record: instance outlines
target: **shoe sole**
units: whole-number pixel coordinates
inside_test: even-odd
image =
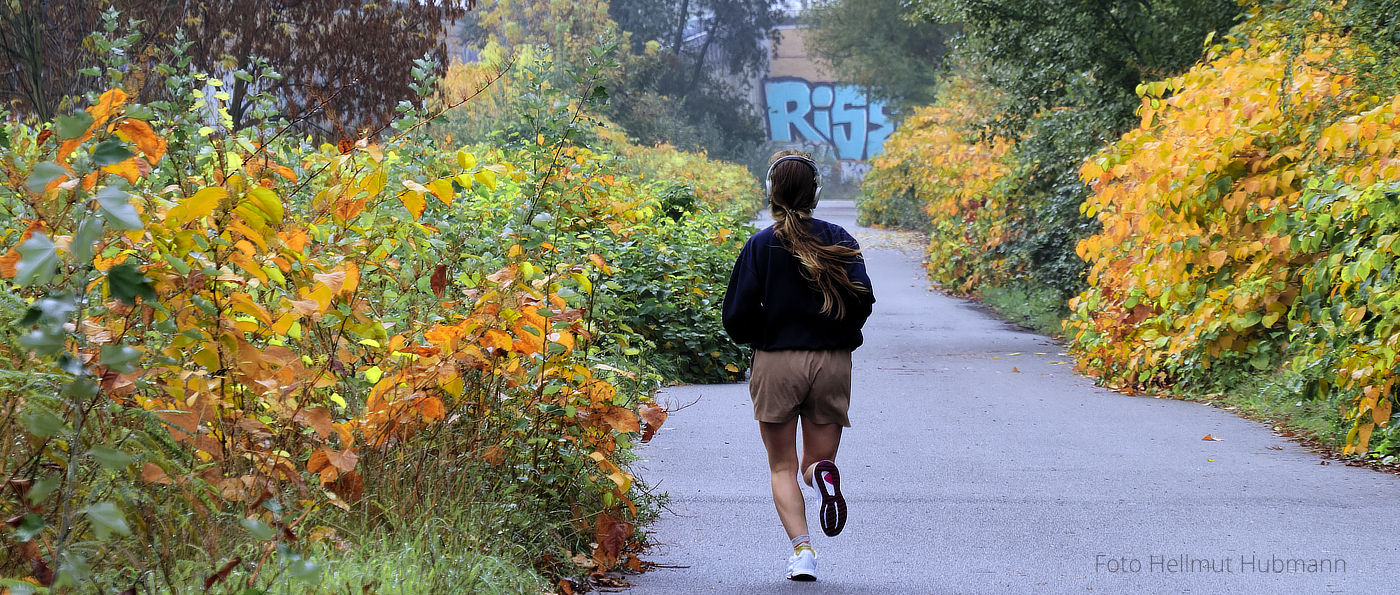
[[[839,471],[834,463],[828,460],[824,460],[816,463],[813,480],[821,494],[820,521],[823,532],[828,536],[836,536],[843,530],[847,517],[847,510],[846,503],[840,489],[840,478]],[[825,481],[826,476],[830,476],[831,482]]]
[[[814,575],[806,574],[795,574],[787,577],[789,580],[799,582],[811,582],[816,581],[816,577]]]

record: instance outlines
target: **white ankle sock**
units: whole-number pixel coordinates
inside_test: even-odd
[[[803,534],[791,539],[791,542],[795,552],[800,550],[800,548],[805,547],[813,551],[815,550],[811,546],[809,534]]]

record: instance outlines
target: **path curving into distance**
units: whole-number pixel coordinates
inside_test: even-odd
[[[642,557],[665,566],[631,578],[631,593],[1268,593],[1396,592],[1400,516],[1394,513],[1400,477],[1321,461],[1317,455],[1275,434],[1269,427],[1202,404],[1112,393],[1075,374],[1059,343],[998,320],[973,303],[930,292],[920,262],[922,246],[906,235],[855,227],[853,203],[830,200],[816,214],[850,229],[863,245],[878,302],[866,329],[866,345],[856,351],[851,421],[837,458],[850,511],[844,534],[834,538],[821,536],[815,514],[820,499],[807,490],[808,515],[820,560],[818,583],[792,583],[782,578],[790,548],[770,500],[765,457],[745,384],[682,386],[662,391],[662,402],[694,405],[672,414],[652,442],[639,448],[638,474],[671,497],[670,509],[649,530],[656,545]]]

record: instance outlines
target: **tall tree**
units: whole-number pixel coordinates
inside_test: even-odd
[[[621,28],[631,33],[636,50],[640,50],[648,41],[655,41],[667,48],[681,68],[675,71],[682,75],[672,82],[679,88],[693,85],[700,78],[694,75],[696,69],[738,75],[761,70],[766,64],[765,39],[781,15],[770,3],[762,0],[609,0],[609,13]]]
[[[453,0],[418,0],[398,2],[366,2],[362,0],[245,0],[234,2],[192,2],[185,21],[192,31],[198,66],[218,74],[253,70],[255,59],[262,59],[285,78],[271,87],[286,104],[290,115],[297,116],[319,110],[319,114],[307,120],[319,126],[323,134],[335,137],[351,137],[389,122],[399,101],[418,99],[410,87],[415,60],[428,56],[444,69],[447,56],[444,42],[447,25],[462,15],[466,3]],[[229,110],[237,127],[245,124],[254,83],[240,77],[233,82]]]
[[[1136,104],[1136,85],[1180,72],[1200,58],[1203,40],[1209,32],[1225,32],[1237,19],[1241,10],[1236,0],[1053,0],[911,0],[910,6],[915,16],[931,22],[960,23],[964,31],[957,47],[993,86],[1003,91],[999,121],[1011,132],[1021,132],[1031,116],[1047,108],[1078,104],[1113,105],[1116,112],[1115,128],[1130,120]]]
[[[932,22],[961,24],[962,33],[955,43],[955,62],[999,91],[985,127],[1015,141],[1012,173],[1006,181],[1007,241],[999,248],[1011,270],[1018,271],[1011,282],[1024,285],[1033,295],[1048,291],[1065,300],[1083,287],[1084,262],[1073,251],[1078,240],[1094,232],[1096,224],[1079,211],[1087,191],[1077,172],[1084,159],[1133,124],[1139,84],[1181,73],[1203,55],[1203,42],[1211,32],[1224,33],[1240,16],[1240,4],[1232,0],[913,0],[908,4],[916,17]]]
[[[863,87],[872,95],[901,107],[929,104],[933,101],[948,41],[957,30],[956,26],[909,18],[904,0],[835,0],[828,2],[815,4],[801,15],[801,21],[808,29],[808,50],[829,64],[840,79]]]
[[[108,0],[0,0],[0,99],[20,113],[31,114],[46,122],[65,107],[65,102],[87,90],[88,80],[78,72],[95,64],[97,48],[85,42],[86,37],[99,27],[103,11],[114,4]],[[140,29],[147,32],[174,28],[179,18],[177,7],[169,0],[122,0],[119,6],[144,20]],[[137,54],[148,55],[151,48],[148,34],[146,42],[135,49]]]
[[[765,67],[764,39],[778,15],[765,0],[500,0],[468,15],[464,36],[469,45],[499,44],[509,50],[521,44],[546,44],[552,49],[555,61],[567,66],[583,57],[600,36],[620,39],[627,55],[620,56],[621,67],[608,82],[611,99],[605,113],[643,143],[670,142],[684,149],[704,148],[723,158],[746,160],[745,152],[762,141],[762,124],[743,91],[743,84]]]
[[[325,136],[352,136],[388,122],[398,101],[418,98],[410,87],[414,61],[426,55],[445,63],[445,28],[474,4],[474,0],[416,0],[373,2],[358,0],[248,0],[209,2],[183,2],[176,0],[0,0],[0,38],[5,47],[0,59],[2,95],[20,99],[19,108],[48,120],[65,98],[81,93],[91,83],[77,71],[94,63],[96,57],[83,39],[97,28],[102,11],[115,8],[144,38],[143,61],[160,60],[150,49],[169,42],[177,29],[184,32],[195,65],[206,72],[233,80],[228,108],[236,127],[247,124],[252,91],[270,91],[278,97],[291,115],[308,115],[305,121]],[[257,58],[283,77],[278,81],[265,80],[252,82],[232,74],[253,69]],[[159,85],[146,85],[149,93],[159,93]]]

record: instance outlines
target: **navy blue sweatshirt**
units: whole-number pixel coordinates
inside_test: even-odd
[[[823,301],[821,293],[804,278],[799,260],[783,246],[771,226],[749,237],[736,262],[724,298],[722,313],[725,329],[735,341],[766,351],[793,350],[853,350],[863,343],[861,328],[871,313],[874,300],[873,292],[845,298],[846,314],[841,320],[820,313]],[[823,245],[841,244],[859,250],[857,241],[839,225],[816,219],[809,219],[809,229]],[[858,258],[847,266],[847,273],[852,281],[871,289],[871,283],[862,259]]]

